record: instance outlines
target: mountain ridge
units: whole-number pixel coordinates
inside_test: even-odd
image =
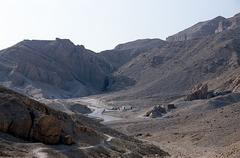
[[[181,39],[179,40],[142,39],[117,45],[114,49],[104,51],[97,53],[87,49],[81,45],[76,45],[68,39],[64,39],[56,38],[56,40],[25,40],[11,47],[0,51],[0,74],[2,77],[0,81],[2,85],[12,88],[20,92],[39,98],[43,97],[50,98],[63,98],[84,96],[103,93],[111,91],[119,91],[138,85],[137,76],[140,77],[140,72],[146,71],[145,75],[152,77],[152,80],[142,78],[142,84],[145,85],[151,82],[154,86],[154,82],[161,85],[164,83],[157,83],[160,76],[154,74],[158,74],[162,71],[164,75],[168,68],[165,65],[164,72],[160,68],[165,62],[170,63],[173,59],[177,64],[171,63],[172,66],[177,65],[183,67],[179,63],[178,59],[183,57],[178,52],[184,53],[182,49],[188,49],[188,52],[197,53],[201,50],[203,54],[207,51],[213,52],[210,48],[207,48],[208,43],[204,46],[204,39],[210,42],[210,40],[219,40],[219,44],[227,40],[223,38],[226,35],[229,40],[235,35],[226,34],[225,32],[237,31],[239,26],[240,17],[237,13],[234,17],[226,19],[220,16],[208,21],[198,23],[190,28],[183,30],[181,34],[185,34],[186,30],[190,30],[188,42],[183,43],[186,39],[182,40],[182,36],[177,34],[172,36]],[[173,57],[179,54],[179,58]],[[159,89],[156,93],[162,92]],[[222,24],[222,28],[218,27]],[[194,38],[195,34],[198,38]],[[137,74],[134,78],[133,74]],[[218,33],[215,32],[217,28]],[[222,38],[217,39],[218,36]]]
[[[239,25],[239,18],[240,18],[239,14],[237,14],[232,17],[228,18],[227,18],[220,16],[217,17],[211,20],[200,22],[182,31],[181,31],[174,35],[168,37],[167,36],[166,41],[174,42],[172,41],[182,41],[186,40],[202,38],[207,36],[222,32],[225,30],[233,29]]]

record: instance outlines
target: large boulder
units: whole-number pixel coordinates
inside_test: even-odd
[[[195,86],[194,86],[190,94],[186,96],[185,100],[188,101],[190,101],[200,99],[207,99],[208,95],[208,85],[206,84],[199,84]]]
[[[154,118],[159,117],[161,117],[164,113],[165,115],[166,111],[165,107],[160,105],[155,105],[157,106],[154,106],[151,110],[147,111],[145,115],[143,116],[148,117]]]
[[[47,144],[56,144],[60,142],[61,131],[62,127],[61,126],[61,122],[56,118],[50,115],[44,115],[34,121],[33,132],[32,131],[33,136],[32,137],[36,140],[43,142]]]
[[[14,99],[7,95],[5,96],[0,96],[1,98],[5,98],[10,97],[8,101],[6,99],[5,102],[1,102],[0,107],[0,131],[7,132],[19,137],[28,138],[31,129],[32,123],[32,122],[30,114],[27,108],[25,108]]]
[[[81,115],[70,115],[66,113],[53,109],[49,107],[44,104],[29,98],[13,91],[0,86],[0,132],[7,133],[17,137],[22,138],[29,141],[40,142],[47,144],[63,144],[70,145],[79,142],[91,145],[97,144],[104,140],[105,136],[93,128],[89,128],[92,124],[90,122],[98,123]]]
[[[27,97],[14,92],[6,88],[0,87],[0,132],[4,132],[22,138],[26,140],[31,140],[45,143],[46,144],[56,144],[61,143],[68,144],[72,144],[71,138],[74,134],[73,129],[74,131],[74,124],[72,119],[63,113],[55,111],[49,108],[43,104],[28,98]],[[65,138],[66,141],[63,141],[62,138]]]

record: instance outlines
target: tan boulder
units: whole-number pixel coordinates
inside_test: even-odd
[[[157,105],[153,107],[153,108],[146,112],[147,113],[143,116],[148,117],[149,117],[153,118],[160,117],[167,112],[166,111],[166,110],[164,106]]]
[[[60,142],[61,131],[62,129],[61,122],[57,119],[54,117],[50,115],[43,115],[36,121],[34,126],[33,129],[33,138],[39,141],[43,142],[47,144],[56,144]]]
[[[206,84],[199,84],[195,86],[194,86],[190,94],[186,96],[185,100],[188,101],[190,101],[200,99],[207,99],[208,95],[208,85]]]
[[[7,95],[3,95],[0,97],[9,97],[9,99],[4,102],[1,103],[0,110],[0,131],[5,132],[7,132],[19,137],[28,138],[29,133],[31,129],[32,123],[31,117],[29,112],[26,107],[22,106],[21,104],[17,102],[15,98],[11,98],[11,97]]]

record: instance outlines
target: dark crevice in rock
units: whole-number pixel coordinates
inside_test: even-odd
[[[49,111],[46,107],[45,110],[46,115],[49,115]]]
[[[32,121],[31,126],[28,132],[28,138],[32,137],[31,136],[31,135],[33,128],[35,117],[35,115],[33,111],[31,111],[29,112],[31,119],[31,123]]]
[[[107,77],[109,76],[105,77],[103,86],[102,91],[107,91],[109,89],[110,85],[111,82],[109,77]]]
[[[11,132],[11,128],[13,124],[14,121],[12,119],[8,127],[7,131],[10,132]]]

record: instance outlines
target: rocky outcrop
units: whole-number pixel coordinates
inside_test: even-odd
[[[239,92],[240,88],[240,76],[235,77],[237,78],[232,79],[231,85],[231,89],[232,88],[234,92]]]
[[[206,84],[199,84],[195,86],[194,86],[190,94],[186,96],[185,100],[188,101],[190,101],[200,99],[207,99],[208,97],[208,85]]]
[[[143,116],[148,117],[155,118],[160,117],[168,112],[170,112],[172,110],[176,109],[176,106],[173,104],[167,104],[165,105],[155,105],[153,108],[146,112],[147,113]]]
[[[62,122],[55,117],[54,117],[50,115],[44,115],[34,120],[33,128],[32,129],[31,136],[35,139],[39,141],[41,141],[48,144],[56,144],[60,142],[61,133],[62,127]],[[63,137],[65,137],[64,135]]]
[[[5,132],[7,132],[19,137],[28,138],[30,133],[33,122],[30,113],[28,109],[21,106],[14,98],[9,95],[2,95],[1,91],[0,94],[1,101],[0,108],[0,131]]]
[[[0,131],[11,134],[18,137],[28,140],[42,142],[46,144],[57,144],[61,143],[70,145],[74,143],[74,139],[85,133],[89,136],[93,136],[101,138],[102,136],[90,128],[78,123],[75,123],[72,117],[62,112],[53,110],[49,108],[45,105],[5,88],[1,87],[0,88]]]
[[[0,131],[12,134],[19,137],[30,140],[34,140],[42,142],[48,144],[56,144],[60,142],[60,139],[62,127],[62,122],[55,117],[44,112],[29,107],[29,105],[34,106],[32,100],[24,98],[13,92],[9,90],[5,89],[1,87],[0,90],[0,99],[1,103],[0,108]]]
[[[160,105],[155,105],[157,106],[154,106],[151,110],[147,111],[145,115],[143,116],[148,117],[154,118],[159,117],[161,117],[164,113],[165,115],[166,111],[165,107]]]

